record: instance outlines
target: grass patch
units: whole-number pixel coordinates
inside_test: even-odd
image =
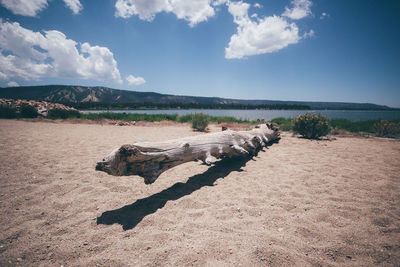
[[[230,116],[213,116],[205,114],[202,115],[208,118],[207,119],[211,122],[218,123],[260,123],[263,121],[261,120],[252,121],[246,120],[238,119],[234,117]],[[196,115],[194,114],[185,114],[187,115],[183,115],[179,116],[177,121],[182,123],[191,122],[192,122],[193,118]]]
[[[17,113],[15,108],[8,107],[2,106],[0,106],[0,118],[7,118],[5,119],[17,118]]]
[[[294,119],[289,118],[285,118],[281,117],[280,118],[276,118],[270,121],[273,123],[275,123],[279,125],[280,129],[284,131],[288,131],[293,130],[293,126],[292,121]]]
[[[113,120],[134,121],[148,121],[150,122],[167,120],[172,121],[183,123],[187,123],[192,122],[196,114],[187,114],[179,116],[178,114],[152,114],[130,113],[121,113],[105,112],[100,113],[90,113],[82,114],[80,118],[92,120],[107,119]],[[219,123],[251,123],[249,124],[263,123],[265,120],[254,120],[254,121],[239,119],[229,116],[212,116],[205,114],[201,115],[210,122]]]
[[[79,111],[75,110],[54,109],[53,109],[52,109],[48,111],[47,118],[52,119],[60,119],[75,118],[79,118],[81,117],[81,113]]]
[[[20,116],[23,118],[35,118],[39,116],[39,115],[35,107],[34,107],[30,105],[25,104],[21,105],[19,110],[20,112]]]
[[[108,119],[113,120],[134,121],[147,121],[151,122],[167,120],[172,121],[177,121],[179,115],[175,114],[149,114],[127,113],[117,113],[107,112],[103,112],[101,113],[96,113],[82,114],[81,118],[86,119],[93,120]]]
[[[375,127],[374,126],[379,120],[356,121],[355,122],[345,119],[331,119],[330,121],[329,119],[329,124],[332,128],[341,129],[356,133],[360,132],[375,133],[376,131]]]

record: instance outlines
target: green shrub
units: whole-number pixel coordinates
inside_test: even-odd
[[[9,119],[12,118],[16,118],[17,116],[16,109],[10,107],[6,107],[2,106],[0,108],[0,118],[5,118]]]
[[[32,106],[27,104],[24,104],[20,106],[20,114],[22,118],[35,118],[39,115],[35,107]]]
[[[192,128],[197,130],[200,131],[205,131],[209,123],[209,116],[205,114],[201,113],[197,113],[192,116]]]
[[[374,126],[376,135],[382,137],[395,137],[400,136],[400,122],[390,122],[385,120],[381,120],[381,121],[375,123]]]
[[[79,111],[75,110],[68,110],[56,108],[48,111],[47,117],[51,119],[59,119],[76,118],[80,118],[81,115]]]
[[[293,130],[301,135],[306,138],[311,139],[318,139],[319,137],[327,135],[329,132],[329,127],[328,122],[326,117],[319,114],[312,114],[308,113],[303,115],[299,115],[298,117],[293,120]]]

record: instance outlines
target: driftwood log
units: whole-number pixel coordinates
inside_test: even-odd
[[[114,176],[137,175],[143,177],[146,184],[151,184],[165,171],[178,165],[191,161],[201,160],[208,165],[213,164],[213,158],[240,157],[253,155],[269,143],[279,138],[279,129],[276,125],[268,124],[259,124],[255,129],[248,131],[237,131],[227,130],[222,132],[205,134],[162,142],[142,142],[123,145],[113,151],[100,162],[97,163],[96,170],[103,171]]]

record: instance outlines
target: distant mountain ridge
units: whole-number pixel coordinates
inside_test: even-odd
[[[45,101],[70,105],[77,107],[82,106],[124,106],[146,104],[158,105],[179,104],[192,104],[200,106],[204,105],[229,106],[241,105],[248,106],[273,105],[293,105],[306,106],[312,109],[333,109],[372,110],[387,110],[391,109],[390,107],[368,103],[321,102],[301,101],[254,100],[244,100],[214,97],[208,97],[186,96],[163,94],[151,92],[141,92],[116,89],[105,87],[69,86],[71,85],[46,85],[44,86],[25,86],[0,88],[0,98],[24,99]]]

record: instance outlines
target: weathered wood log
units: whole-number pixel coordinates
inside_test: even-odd
[[[205,134],[162,142],[142,142],[123,145],[113,151],[100,162],[97,163],[96,170],[103,171],[114,176],[137,175],[143,177],[146,184],[151,184],[158,178],[161,173],[175,166],[191,161],[202,160],[205,164],[210,165],[213,163],[213,158],[238,157],[253,155],[269,143],[279,138],[279,129],[276,125],[268,124],[257,125],[255,129],[248,131],[237,131],[227,130],[222,132]]]

